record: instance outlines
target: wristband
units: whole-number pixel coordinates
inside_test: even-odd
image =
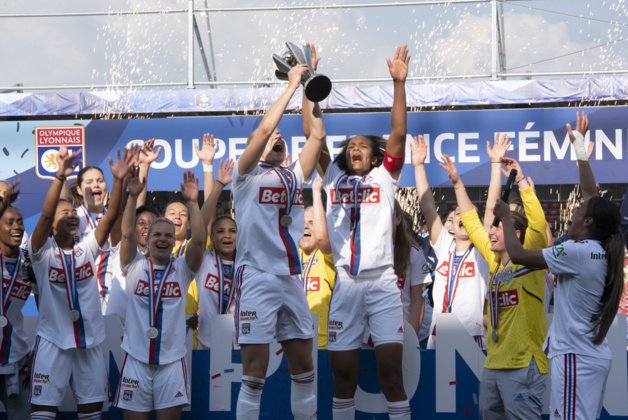
[[[576,139],[571,143],[574,147],[575,152],[577,160],[588,161],[587,156],[586,149],[584,143],[585,138],[581,133],[577,131],[572,131]]]
[[[383,164],[384,168],[391,172],[396,172],[402,170],[404,163],[405,156],[396,157],[392,156],[386,152],[385,153],[384,160]]]
[[[466,190],[464,185],[461,185],[457,187],[454,187],[455,190],[461,189]]]
[[[63,183],[63,181],[64,183],[66,179],[62,177],[58,176],[60,175],[55,175],[55,178]]]
[[[218,183],[222,185],[224,189],[225,186],[226,188],[226,184],[219,180],[216,180],[215,183]]]
[[[211,164],[207,165],[203,163],[202,165],[203,169],[203,172],[213,173],[213,165]]]

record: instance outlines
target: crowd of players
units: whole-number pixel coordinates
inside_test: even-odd
[[[568,236],[553,244],[540,203],[517,161],[505,156],[511,143],[505,135],[486,146],[492,167],[484,223],[470,200],[451,158],[444,154],[441,165],[453,184],[459,207],[441,222],[424,167],[428,147],[420,135],[411,144],[416,189],[429,237],[421,242],[395,197],[407,144],[405,84],[410,57],[405,45],[387,62],[394,88],[390,137],[358,136],[346,140],[333,161],[325,143],[325,130],[320,107],[303,96],[303,128],[307,141],[294,163],[287,160],[286,145],[277,128],[291,98],[300,88],[308,67],[299,64],[290,71],[286,90],[266,112],[238,161],[221,161],[215,179],[212,166],[217,144],[208,133],[196,152],[203,164],[204,204],[198,207],[199,181],[191,170],[182,174],[181,200],[167,204],[163,216],[145,204],[148,169],[159,154],[151,141],[124,151],[109,163],[114,182],[109,193],[101,168],[87,166],[79,172],[76,183],[66,191],[66,178],[74,173],[80,151],[70,154],[63,146],[57,155],[58,170],[45,199],[39,221],[26,242],[21,212],[12,204],[18,197],[18,182],[0,184],[0,267],[2,271],[0,315],[0,397],[11,418],[54,419],[68,382],[71,386],[80,420],[101,419],[102,404],[110,398],[104,351],[104,314],[118,315],[125,331],[121,346],[126,352],[113,405],[124,410],[126,419],[147,419],[153,410],[159,419],[180,418],[182,407],[190,402],[189,375],[185,361],[185,326],[195,329],[194,349],[211,347],[211,317],[232,312],[236,325],[236,340],[242,353],[243,375],[236,411],[238,419],[258,419],[269,358],[269,344],[276,340],[282,345],[291,373],[291,410],[296,419],[317,418],[312,345],[328,350],[334,377],[333,418],[354,419],[359,357],[362,345],[374,345],[379,385],[387,401],[390,419],[411,419],[410,405],[403,387],[401,363],[405,320],[411,325],[425,348],[437,348],[436,313],[454,313],[487,356],[480,383],[479,411],[482,419],[540,418],[547,373],[552,377],[550,415],[559,418],[594,418],[599,414],[612,359],[605,337],[618,309],[624,285],[625,241],[618,207],[598,195],[584,142],[589,118],[578,112],[576,129],[567,128],[576,153],[584,202],[574,210]],[[32,290],[38,298],[39,319],[32,352],[24,331],[21,309]],[[523,210],[513,211],[499,199],[503,178],[515,169]],[[214,214],[223,189],[231,183],[236,218]],[[312,206],[304,208],[302,191],[312,180]],[[553,302],[554,320],[548,333],[545,320],[547,301]],[[319,331],[314,331],[311,314],[318,314]],[[319,60],[312,45],[313,69]]]

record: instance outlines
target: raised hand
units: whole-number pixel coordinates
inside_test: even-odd
[[[302,78],[304,73],[308,71],[306,64],[303,64],[292,67],[288,74],[289,81],[288,82],[289,86],[297,87],[301,84]]]
[[[454,163],[448,155],[444,154],[442,157],[444,164],[440,163],[439,162],[439,166],[445,169],[453,185],[455,185],[460,182],[460,178]]]
[[[121,159],[120,150],[118,147],[117,151],[117,160],[114,165],[114,163],[111,157],[109,157],[109,162],[112,175],[117,179],[122,179],[128,174],[130,169],[136,165],[138,160],[138,156],[140,152],[140,146],[136,144],[128,148],[124,148],[124,155]]]
[[[146,185],[146,178],[140,181],[139,171],[139,167],[132,167],[129,172],[128,185],[127,184],[128,191],[130,195],[136,197],[142,192]]]
[[[76,158],[82,153],[82,149],[80,148],[72,154],[68,154],[67,147],[62,145],[59,150],[56,156],[56,160],[58,164],[59,168],[56,175],[61,178],[66,178],[73,173],[76,167],[81,163],[80,159],[75,163],[73,163]]]
[[[151,139],[145,142],[144,142],[140,150],[139,159],[138,158],[139,165],[149,165],[156,160],[159,156],[161,152],[162,148],[160,146],[155,152],[154,145],[155,139]]]
[[[235,159],[230,158],[223,162],[222,159],[219,164],[219,168],[218,173],[216,178],[216,182],[220,182],[225,186],[232,182],[232,178],[231,174],[235,163]]]
[[[501,172],[504,176],[508,177],[512,169],[517,170],[516,180],[521,180],[525,178],[521,169],[517,161],[511,158],[502,157],[500,158],[501,162],[505,165],[507,169],[500,167]]]
[[[286,152],[286,156],[284,162],[282,163],[282,167],[287,167],[291,165],[292,163],[291,156],[289,152]],[[287,144],[286,146],[286,151],[287,149]]]
[[[407,76],[408,70],[408,65],[410,58],[408,54],[408,49],[406,44],[402,46],[397,47],[396,52],[392,61],[390,59],[386,58],[389,70],[391,76],[395,82],[405,82]]]
[[[584,137],[587,131],[589,126],[588,119],[587,115],[582,110],[582,117],[578,112],[576,113],[577,117],[576,131]],[[566,126],[570,139],[572,143],[576,140],[576,135],[573,133],[571,125],[568,123]]]
[[[490,141],[487,141],[486,144],[487,153],[492,163],[493,162],[499,162],[501,158],[505,156],[505,154],[512,144],[507,134],[503,134],[500,139],[500,134],[496,132],[494,144],[492,148],[490,146]]]
[[[183,174],[183,183],[180,184],[181,190],[183,197],[186,202],[192,201],[196,201],[198,198],[198,178],[196,178],[193,171],[189,170]]]
[[[199,146],[194,143],[194,147],[196,154],[201,161],[205,165],[211,165],[215,156],[218,147],[218,143],[214,141],[214,136],[208,133],[203,134],[203,141],[202,146],[199,151]]]
[[[427,156],[428,151],[428,147],[424,140],[423,135],[418,135],[420,136],[414,137],[414,141],[410,144],[412,153],[412,165],[416,166],[424,164]]]
[[[306,43],[306,46],[310,47],[311,51],[311,61],[312,69],[316,74],[318,62],[320,61],[320,57],[317,57],[316,49],[314,44]]]
[[[8,207],[11,203],[15,202],[19,196],[20,190],[16,189],[21,182],[20,178],[8,186],[3,195],[0,199],[0,208],[4,208]]]
[[[322,179],[318,175],[313,179],[312,188],[313,192],[319,194],[322,190]]]

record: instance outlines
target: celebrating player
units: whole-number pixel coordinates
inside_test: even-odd
[[[182,407],[190,402],[188,373],[184,357],[186,353],[184,319],[186,289],[202,264],[206,235],[206,231],[197,202],[198,194],[198,181],[191,170],[184,174],[181,191],[191,218],[191,226],[194,233],[190,240],[185,257],[173,259],[172,252],[175,242],[175,228],[170,220],[163,218],[156,219],[151,225],[148,234],[149,257],[138,254],[135,230],[135,214],[136,200],[146,181],[139,182],[139,169],[131,174],[128,185],[129,195],[122,222],[122,238],[120,246],[120,256],[122,269],[125,276],[128,301],[125,330],[122,347],[126,352],[114,401],[114,405],[125,410],[125,419],[148,419],[151,410],[157,410],[157,418],[180,418]]]
[[[236,339],[241,348],[243,367],[242,385],[239,393],[236,414],[238,419],[257,419],[269,360],[269,346],[275,336],[285,352],[292,378],[291,405],[293,415],[298,419],[316,418],[317,404],[313,389],[315,374],[311,355],[313,334],[312,321],[300,276],[301,272],[298,251],[298,241],[303,235],[304,218],[301,190],[304,184],[310,180],[315,168],[325,135],[319,106],[308,101],[302,112],[310,117],[311,134],[297,159],[287,167],[282,167],[286,154],[286,143],[276,128],[290,100],[299,87],[308,66],[299,65],[290,69],[288,85],[278,100],[268,109],[259,126],[249,137],[246,148],[235,166],[233,186],[234,203],[237,210],[237,222],[238,228],[236,266],[237,295],[236,300]],[[318,61],[312,48],[312,62]]]
[[[616,205],[607,199],[598,196],[595,180],[585,151],[584,136],[588,128],[588,117],[583,113],[577,115],[577,124],[575,133],[567,123],[568,132],[576,153],[584,202],[573,210],[572,223],[569,232],[571,240],[551,248],[530,250],[522,247],[510,217],[508,205],[500,201],[495,208],[496,215],[502,221],[505,246],[513,263],[540,268],[549,268],[557,277],[554,295],[554,317],[544,345],[550,359],[551,377],[550,417],[593,419],[598,418],[601,412],[606,382],[611,366],[611,355],[606,338],[607,332],[616,316],[623,289],[623,278],[624,240],[620,230],[620,213]]]
[[[108,376],[104,356],[100,345],[105,337],[103,320],[99,298],[95,262],[105,246],[113,225],[119,214],[123,191],[123,180],[137,156],[126,149],[122,160],[118,149],[118,158],[115,164],[109,159],[114,182],[109,209],[94,229],[80,242],[75,241],[79,231],[79,218],[71,203],[59,199],[62,185],[78,164],[72,163],[80,155],[80,150],[69,155],[66,147],[62,145],[56,157],[59,169],[46,196],[41,215],[29,243],[29,248],[40,297],[39,313],[32,368],[30,401],[33,419],[50,419],[56,416],[57,407],[61,404],[65,388],[69,382],[74,394],[81,420],[101,418],[102,403],[109,398]]]
[[[471,241],[461,221],[459,208],[454,211],[452,223],[453,238],[443,225],[437,211],[433,196],[430,190],[424,164],[427,154],[427,146],[422,136],[418,136],[412,145],[412,154],[417,192],[428,229],[432,246],[436,253],[438,264],[434,274],[433,300],[436,313],[454,313],[481,348],[485,348],[486,331],[484,324],[484,305],[486,297],[486,280],[488,276],[488,264]],[[430,334],[427,347],[432,349],[436,347],[437,317],[434,313],[430,330]]]
[[[481,417],[486,420],[509,418],[532,419],[541,417],[543,391],[545,387],[545,375],[548,370],[548,362],[541,345],[546,332],[544,304],[544,272],[512,262],[504,245],[502,225],[492,226],[489,232],[485,230],[474,207],[469,198],[452,160],[443,154],[444,166],[455,189],[462,222],[473,244],[489,264],[490,274],[488,287],[489,301],[487,356],[480,381],[480,394],[479,405]],[[511,215],[520,241],[526,249],[541,249],[547,246],[546,223],[542,208],[533,190],[529,185],[517,162],[512,159],[502,157],[501,160],[509,170],[517,169],[517,181],[526,216],[514,211]]]
[[[395,194],[404,159],[407,115],[405,88],[409,58],[407,46],[397,48],[393,61],[386,59],[393,81],[394,96],[391,117],[392,130],[388,142],[377,136],[358,136],[345,140],[340,154],[331,162],[329,151],[325,148],[321,154],[318,170],[324,176],[323,183],[327,196],[327,224],[337,272],[336,283],[331,300],[328,326],[328,348],[334,376],[333,414],[335,419],[349,419],[355,416],[354,396],[357,388],[359,356],[365,329],[368,324],[375,347],[379,384],[388,402],[389,415],[409,419],[412,412],[403,387],[401,366],[403,335],[403,310],[393,264],[392,232]]]

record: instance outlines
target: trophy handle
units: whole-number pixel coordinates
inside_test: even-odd
[[[311,58],[311,49],[309,46],[305,45],[304,47],[303,45],[303,50],[305,57],[306,62],[310,75],[314,75]]]
[[[287,73],[282,72],[279,70],[275,70],[275,75],[277,78],[277,79],[285,81],[289,81],[289,77]]]
[[[286,74],[290,71],[292,67],[285,62],[281,57],[276,54],[273,54],[272,57],[276,65],[281,72]]]

